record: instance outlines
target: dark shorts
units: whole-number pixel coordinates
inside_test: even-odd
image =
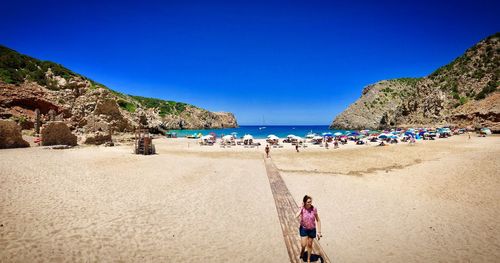
[[[312,229],[306,229],[301,226],[300,225],[299,232],[301,237],[305,237],[316,238],[316,228]]]

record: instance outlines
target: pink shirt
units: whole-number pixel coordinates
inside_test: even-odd
[[[301,209],[301,226],[306,229],[312,229],[316,228],[316,220],[317,210],[315,207],[311,209],[307,209],[303,207]]]

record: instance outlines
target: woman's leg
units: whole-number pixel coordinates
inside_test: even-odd
[[[300,257],[301,259],[303,255],[306,247],[307,246],[307,242],[308,238],[306,235],[305,237],[301,237],[301,248]]]
[[[307,262],[310,262],[310,257],[312,253],[312,248],[313,238],[309,237],[307,237],[307,249],[308,253]]]

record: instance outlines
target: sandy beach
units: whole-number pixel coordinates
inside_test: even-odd
[[[63,150],[45,149],[41,147],[0,150],[0,262],[98,262],[120,261],[175,262],[289,262],[288,256],[264,164],[264,147],[247,148],[241,147],[200,146],[194,139],[154,139],[158,154],[153,156],[133,155],[130,143],[112,147],[96,147],[84,146]],[[434,141],[420,141],[414,146],[403,144],[381,147],[349,144],[338,149],[326,149],[312,145],[297,152],[289,145],[279,149],[271,148],[271,156],[296,202],[305,194],[312,195],[322,221],[324,238],[320,242],[328,256],[335,262],[494,262],[500,259],[500,136],[481,138],[462,135]]]

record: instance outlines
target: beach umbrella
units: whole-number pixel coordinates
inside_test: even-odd
[[[415,135],[413,132],[407,131],[403,134],[405,135],[414,137],[413,136]]]
[[[271,140],[279,140],[279,137],[275,136],[277,135],[272,134],[266,137]]]
[[[243,140],[248,140],[253,139],[253,136],[248,134],[247,134],[243,136]]]
[[[390,138],[392,139],[396,139],[399,137],[396,135],[391,135]]]
[[[290,133],[287,137],[287,138],[291,138],[296,137],[295,135],[291,134]]]
[[[332,136],[332,133],[330,132],[326,132],[321,134],[323,135],[321,136],[325,136],[323,137],[328,136]]]
[[[390,136],[389,135],[384,133],[385,134],[381,134],[377,137],[381,139],[386,139]]]
[[[309,139],[311,139],[316,135],[312,134],[307,134],[305,137]]]
[[[347,135],[352,136],[356,136],[360,135],[360,133],[355,131],[351,132]]]
[[[211,135],[204,135],[206,136],[201,136],[201,139],[204,140],[209,140],[213,138],[213,136]]]
[[[320,136],[314,136],[313,139],[316,140],[321,140],[324,138]]]
[[[344,135],[340,132],[338,132],[334,133],[335,136],[339,136]]]
[[[226,135],[221,138],[225,141],[229,141],[233,139],[234,137],[231,135]]]

